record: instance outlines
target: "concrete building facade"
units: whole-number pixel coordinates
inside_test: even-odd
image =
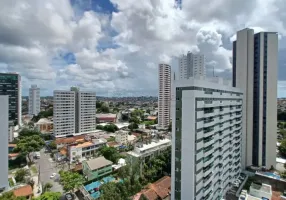
[[[7,95],[0,95],[0,137],[1,135],[0,145],[1,149],[0,154],[1,162],[0,181],[0,192],[7,190],[9,186],[8,181],[8,136],[9,116],[9,96]]]
[[[205,59],[204,55],[200,54],[195,54],[188,52],[187,55],[182,55],[179,59],[179,79],[187,79],[191,77],[195,77],[200,76],[205,77],[206,73],[205,72]]]
[[[232,186],[233,182],[239,174],[241,170],[241,147],[242,125],[243,94],[239,89],[231,87],[231,82],[226,82],[221,79],[214,78],[206,80],[202,78],[196,79],[192,78],[187,80],[176,80],[172,88],[175,94],[175,99],[172,100],[172,116],[174,116],[172,123],[172,168],[171,172],[172,184],[172,200],[191,199],[200,199],[211,200],[221,199]]]
[[[85,132],[92,131],[96,129],[96,97],[95,92],[83,92],[78,90],[80,89],[72,86],[71,91],[54,91],[54,105],[53,109],[54,113],[54,125],[53,125],[55,137],[63,137],[76,134],[74,133],[80,133]]]
[[[243,135],[242,163],[244,167],[253,165],[256,166],[264,166],[268,168],[275,167],[276,159],[276,146],[277,116],[277,92],[278,38],[277,33],[271,32],[263,32],[254,34],[254,30],[248,28],[237,32],[237,39],[233,43],[233,86],[236,87],[241,88],[244,94],[244,102],[245,104],[243,112],[245,118],[243,124],[245,135]]]
[[[159,86],[158,105],[158,128],[161,129],[167,129],[170,123],[170,113],[171,89],[171,66],[166,64],[159,64]]]
[[[11,121],[15,124],[13,125],[17,125],[21,126],[22,124],[22,101],[21,82],[21,77],[19,74],[15,73],[0,73],[0,95],[8,95],[9,97],[9,121]]]
[[[40,88],[37,87],[37,85],[32,85],[30,89],[29,90],[29,114],[30,116],[37,115],[40,111]]]

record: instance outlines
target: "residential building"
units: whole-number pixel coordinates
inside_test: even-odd
[[[144,142],[146,143],[137,143],[135,146],[134,150],[132,151],[127,152],[127,153],[130,158],[139,159],[139,158],[143,160],[146,158],[150,158],[160,154],[160,153],[165,151],[169,148],[171,147],[171,140],[164,138],[166,139],[155,139],[147,141]]]
[[[1,135],[0,145],[1,149],[0,154],[1,163],[0,178],[0,192],[4,191],[4,190],[8,189],[9,186],[8,181],[8,128],[9,122],[8,124],[9,114],[9,96],[7,95],[0,95],[0,137]]]
[[[239,197],[239,200],[255,200],[266,199],[270,200],[275,198],[274,197],[272,194],[272,189],[271,185],[269,185],[262,183],[255,183],[253,181],[249,189],[249,193],[247,193],[247,190],[242,190],[242,191]]]
[[[91,160],[83,161],[82,165],[83,167],[83,173],[86,177],[88,181],[96,179],[99,179],[111,173],[112,171],[112,162],[106,159],[102,156]]]
[[[36,124],[35,122],[35,128],[42,133],[52,133],[53,131],[53,122],[46,118],[44,118],[40,119]]]
[[[63,137],[72,135],[76,133],[79,133],[96,130],[96,99],[95,92],[83,92],[78,90],[80,89],[72,86],[71,91],[54,91],[54,105],[53,109],[54,113],[54,133],[55,137]]]
[[[102,138],[98,139],[95,138],[93,139],[88,136],[86,136],[86,138],[80,141],[78,140],[76,144],[72,144],[68,146],[67,145],[68,154],[68,158],[70,162],[70,163],[78,161],[82,162],[81,161],[87,158],[89,158],[95,155],[96,155],[97,151],[100,147],[105,146],[107,142],[107,140]]]
[[[115,114],[110,113],[106,114],[99,113],[101,114],[96,114],[96,119],[97,123],[116,123],[117,117],[117,115]]]
[[[22,102],[21,83],[21,77],[19,74],[15,73],[0,73],[0,95],[8,95],[9,97],[9,121],[13,121],[15,126],[17,123],[20,127],[22,124],[21,116],[22,114]]]
[[[171,177],[167,176],[165,176],[153,183],[149,184],[146,188],[142,190],[134,196],[133,195],[132,200],[138,200],[142,198],[142,197],[148,200],[166,200],[170,199],[171,187]]]
[[[233,43],[233,86],[236,87],[241,88],[244,94],[244,101],[245,105],[243,110],[243,114],[245,117],[243,124],[244,132],[243,138],[242,161],[243,167],[254,165],[255,166],[264,166],[267,168],[275,167],[276,161],[276,142],[277,120],[277,75],[278,37],[277,33],[271,32],[262,32],[254,34],[254,30],[248,28],[237,32],[237,39]]]
[[[114,134],[116,134],[115,137],[115,141],[120,144],[127,144],[128,142],[128,131],[124,131],[120,130],[121,131],[118,131]]]
[[[171,66],[166,64],[159,64],[159,87],[158,106],[158,128],[161,129],[167,129],[169,125],[170,121],[170,110],[171,90]]]
[[[205,79],[201,77],[174,81],[173,89],[176,98],[172,100],[172,116],[174,116],[172,123],[172,168],[171,172],[172,184],[172,200],[183,199],[221,199],[227,191],[232,187],[232,183],[239,174],[241,170],[241,149],[243,93],[237,88],[233,88],[230,81],[225,81],[219,78]]]
[[[204,55],[200,54],[196,54],[188,52],[187,55],[182,55],[179,59],[179,79],[187,79],[191,77],[195,77],[200,76],[205,77],[205,59]]]
[[[40,88],[37,87],[37,85],[32,85],[30,89],[29,90],[29,115],[31,116],[38,115],[38,114],[40,111]]]

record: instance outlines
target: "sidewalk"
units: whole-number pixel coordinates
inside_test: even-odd
[[[33,190],[34,196],[35,197],[37,197],[41,195],[42,191],[42,186],[40,182],[38,185],[38,176],[33,176],[32,178],[34,182]]]

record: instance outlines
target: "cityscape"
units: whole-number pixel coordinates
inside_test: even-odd
[[[231,44],[227,59],[218,53],[226,52],[221,42],[217,42],[207,34],[209,30],[201,29],[196,33],[197,46],[181,45],[181,49],[171,53],[168,46],[159,53],[155,42],[150,49],[142,49],[147,41],[142,37],[142,46],[131,42],[125,47],[127,39],[145,33],[143,21],[138,18],[140,26],[129,32],[119,32],[129,25],[129,20],[119,16],[130,13],[133,26],[137,16],[145,16],[151,9],[158,21],[149,19],[145,29],[153,30],[154,26],[149,27],[150,23],[160,26],[165,23],[167,29],[159,32],[154,41],[165,40],[171,42],[170,35],[175,27],[189,32],[196,25],[183,24],[179,27],[167,21],[171,15],[175,20],[187,18],[186,8],[192,4],[179,0],[167,0],[166,2],[146,0],[146,5],[141,2],[130,10],[128,3],[120,0],[86,0],[67,0],[58,3],[52,0],[47,0],[34,8],[48,13],[57,12],[66,17],[63,21],[56,17],[48,21],[35,22],[35,26],[52,24],[55,29],[72,17],[72,22],[60,31],[68,33],[68,28],[75,29],[67,41],[58,33],[49,32],[48,27],[33,45],[25,34],[37,34],[37,30],[24,30],[21,42],[25,45],[31,45],[31,52],[40,55],[34,48],[47,44],[45,51],[64,55],[61,61],[54,56],[50,64],[45,63],[43,56],[37,64],[43,64],[46,68],[32,66],[33,54],[29,60],[13,63],[2,52],[2,40],[18,42],[1,33],[2,22],[0,18],[0,156],[1,160],[0,181],[0,200],[209,200],[286,200],[286,97],[281,89],[281,68],[280,47],[283,40],[280,31],[273,28],[269,31],[251,26],[233,28]],[[144,55],[150,58],[155,55],[159,57],[145,63],[147,68],[137,73],[129,69],[130,65],[112,54],[127,56],[126,50],[134,56],[133,61],[136,65],[145,62]],[[17,5],[12,15],[17,14],[16,10],[24,10],[28,13],[33,4],[25,0],[22,5]],[[99,25],[85,32],[85,28],[93,26],[92,21],[96,18]],[[0,16],[9,14],[0,8]],[[27,73],[17,66],[22,63]],[[175,39],[179,42],[187,39],[183,37]],[[6,0],[7,10],[12,8]],[[102,36],[106,32],[114,36]],[[142,51],[142,57],[135,54]],[[229,63],[224,66],[217,66],[223,63]],[[50,65],[55,68],[51,69],[45,65]],[[18,17],[11,17],[12,22]],[[219,32],[212,32],[214,37]],[[88,55],[97,59],[92,60]],[[132,81],[139,82],[133,85]]]

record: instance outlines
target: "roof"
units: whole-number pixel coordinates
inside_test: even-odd
[[[75,142],[80,139],[84,139],[85,137],[85,135],[79,135],[77,136],[65,138],[57,138],[55,141],[56,144],[69,144]]]
[[[67,155],[67,149],[68,148],[64,147],[59,150],[61,155]]]
[[[35,124],[52,124],[53,122],[46,118],[42,118]]]
[[[13,191],[15,196],[17,197],[21,197],[21,196],[25,197],[33,194],[33,191],[31,186],[30,185],[26,185],[26,186],[21,187],[17,189],[16,189]]]
[[[150,120],[156,120],[157,118],[157,116],[148,116],[147,119]]]
[[[114,142],[107,142],[107,145],[110,147],[116,147],[121,145],[119,144],[117,144],[119,143],[112,141]]]
[[[86,162],[90,169],[91,170],[95,170],[106,166],[114,164],[112,162],[106,159],[102,156],[91,160],[85,161],[83,162]]]
[[[262,191],[266,193],[269,193],[270,195],[271,191],[271,186],[266,184],[260,184],[252,182],[252,185],[251,183],[250,189],[253,189]]]
[[[96,114],[96,118],[100,118],[100,119],[104,118],[105,119],[115,118],[118,116],[115,114],[110,113],[106,114]]]
[[[170,195],[171,187],[171,179],[169,176],[165,176],[163,177],[157,181],[153,183],[148,185],[148,189],[145,189],[140,192],[141,193],[149,200],[157,200],[158,198],[163,199],[164,199]]]

